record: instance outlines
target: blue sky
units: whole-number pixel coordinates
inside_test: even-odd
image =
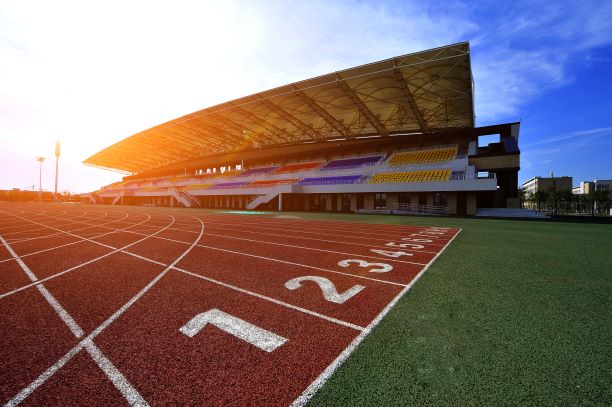
[[[612,1],[552,2],[416,1],[388,2],[345,1],[194,1],[168,2],[146,1],[0,1],[0,188],[24,187],[38,183],[37,154],[49,157],[44,167],[43,188],[53,188],[53,145],[59,136],[63,147],[60,169],[60,190],[83,192],[117,180],[120,175],[83,166],[81,161],[99,150],[134,133],[179,116],[221,102],[302,79],[406,53],[467,40],[471,42],[477,126],[521,120],[521,182],[537,175],[572,175],[575,181],[612,177],[612,7]]]

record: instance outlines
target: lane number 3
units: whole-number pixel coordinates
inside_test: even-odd
[[[338,262],[339,266],[344,268],[348,267],[352,264],[356,264],[360,267],[364,268],[369,267],[373,267],[367,271],[373,273],[386,273],[393,270],[393,266],[385,263],[370,263],[366,261],[358,259],[348,259]]]

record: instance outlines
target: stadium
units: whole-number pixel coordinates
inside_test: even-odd
[[[122,173],[123,180],[80,195],[80,202],[0,202],[0,401],[4,406],[29,405],[401,406],[408,405],[608,405],[610,400],[611,289],[609,249],[612,233],[608,225],[533,219],[484,219],[474,216],[484,210],[512,210],[520,205],[517,187],[520,159],[518,122],[476,127],[470,43],[464,42],[383,60],[268,90],[191,113],[123,139],[86,159],[84,164]]]
[[[346,212],[365,211],[475,215],[478,208],[495,208],[517,207],[518,172],[520,168],[519,122],[475,128],[473,86],[468,43],[460,43],[426,51],[400,56],[272,89],[195,112],[136,134],[101,151],[84,161],[88,165],[131,173],[124,180],[82,197],[92,203],[175,206],[236,209]],[[497,135],[496,142],[479,146],[479,137]]]

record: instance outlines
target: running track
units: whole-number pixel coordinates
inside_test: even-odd
[[[457,229],[294,219],[280,217],[156,208],[0,203],[0,402],[6,405],[303,405],[459,233]]]

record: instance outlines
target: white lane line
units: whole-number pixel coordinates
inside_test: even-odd
[[[96,363],[131,405],[144,406],[148,405],[139,393],[123,375],[119,371],[93,342],[94,341],[88,340],[85,345],[86,349]],[[56,312],[57,314],[68,327],[76,338],[81,338],[84,334],[83,330],[66,310],[46,288],[42,283],[36,286],[39,291]],[[37,277],[12,249],[1,235],[0,240],[9,251],[17,260],[24,271],[33,282],[37,281]]]
[[[22,255],[19,257],[23,258],[50,251],[69,246],[81,243],[87,239],[81,237],[79,240],[61,245],[45,249],[40,250]],[[96,239],[102,237],[122,231],[124,231],[129,228],[145,222],[149,219],[145,219],[131,226],[119,229],[114,229],[110,231],[96,236],[92,236],[92,237],[88,239]],[[0,260],[0,263],[16,260],[13,258],[7,258],[9,259]],[[115,247],[109,246],[113,249],[117,248]],[[95,243],[100,243],[99,241]]]
[[[18,239],[14,239],[10,240],[10,243],[18,243],[54,237],[64,234],[64,232],[59,233],[55,233],[47,235],[37,237]],[[123,218],[114,220],[100,224],[92,224],[88,226],[72,230],[69,232],[75,232],[94,227],[106,225],[114,223],[125,220],[128,216],[127,212]],[[54,230],[60,229],[56,226],[45,225],[45,227],[38,230],[51,228],[55,228]],[[107,217],[103,216],[104,217],[94,218],[89,220],[90,222],[98,220]],[[84,222],[76,221],[75,222],[71,222],[71,224],[84,224]],[[29,222],[33,222],[30,219]],[[62,227],[61,225],[58,226]]]
[[[239,318],[224,312],[218,309],[212,309],[195,316],[178,330],[189,337],[193,337],[203,329],[206,325],[210,324],[269,353],[286,343],[287,339],[274,333],[252,324]]]
[[[72,221],[77,221],[75,220],[83,218],[89,215],[86,211],[84,213],[78,216],[73,216],[72,218],[68,219],[67,219],[57,216],[57,214],[51,213],[48,214],[43,217],[43,216],[40,217],[35,220],[42,220],[46,219],[50,222],[61,222],[68,221],[67,225],[73,223]],[[104,212],[104,214],[97,218],[93,218],[96,219],[103,218],[108,216],[109,214],[108,212]],[[40,218],[45,218],[43,219]]]
[[[83,329],[82,329],[65,309],[46,288],[43,284],[38,284],[36,288],[43,296],[56,312],[62,320],[69,328],[76,338],[82,337],[84,333]]]
[[[360,331],[364,330],[365,328],[358,325],[323,314],[301,307],[270,297],[248,290],[237,287],[211,278],[195,273],[176,267],[174,269],[187,275],[213,283],[239,292],[283,306],[303,313],[309,315],[313,316],[350,328]]]
[[[329,250],[293,245],[242,238],[211,234],[207,233],[207,235],[230,239],[243,240],[265,244],[276,245],[300,249],[318,251],[344,255],[345,256],[364,258],[370,258],[380,260],[396,262],[423,266],[428,263],[415,262],[400,260],[396,258],[382,257],[377,257],[364,254],[354,254]],[[252,255],[242,252],[237,252],[229,249],[225,249],[206,245],[197,245],[201,247],[241,254],[267,259],[272,259],[262,256]],[[167,238],[160,236],[154,236],[155,239],[167,240],[185,244],[189,243],[178,239]],[[140,235],[144,235],[144,233],[132,231],[125,231],[128,233]],[[393,247],[389,247],[388,250],[393,251]],[[412,251],[409,249],[402,249],[405,251]]]
[[[121,372],[117,369],[98,347],[94,344],[93,340],[90,339],[85,341],[84,347],[92,358],[113,384],[120,392],[126,400],[131,406],[136,406],[141,407],[148,406],[148,404],[140,394]]]
[[[139,243],[151,237],[154,237],[155,234],[163,231],[165,229],[162,229],[153,234],[147,235],[143,238],[139,240],[124,246],[120,248],[115,249],[105,254],[98,257],[77,265],[48,277],[41,279],[34,283],[29,284],[18,288],[0,295],[0,299],[7,297],[25,289],[29,288],[38,284],[60,276],[76,269],[82,268],[84,266],[93,263],[111,255],[118,252],[122,251],[127,248]],[[83,238],[76,235],[75,236],[81,239],[90,241],[99,245],[104,246],[108,248],[113,248],[113,246],[106,245],[102,243],[93,241],[90,239]],[[167,215],[171,217],[173,221],[166,226],[166,228],[171,226],[174,221],[174,217]]]
[[[257,255],[244,252],[204,245],[199,244],[198,247],[230,253],[248,257],[256,258],[279,263],[287,264],[310,269],[326,272],[348,276],[356,278],[374,281],[385,284],[395,285],[405,287],[405,284],[359,275],[343,272],[323,268],[279,259]],[[157,236],[153,238],[172,241],[185,244],[186,242]]]
[[[397,233],[397,237],[393,237],[383,238],[384,234],[390,232],[370,233],[365,233],[354,230],[338,230],[334,233],[326,233],[322,231],[318,231],[313,229],[291,229],[274,226],[267,227],[262,224],[258,226],[249,223],[239,224],[229,222],[212,222],[211,227],[216,228],[215,225],[220,225],[222,229],[225,226],[231,226],[241,228],[255,229],[255,231],[262,230],[273,231],[277,230],[280,231],[321,236],[326,236],[337,237],[340,233],[340,235],[358,239],[364,239],[382,241],[386,242],[396,240],[402,237],[407,237],[412,233],[418,233],[428,228],[427,227],[423,227],[418,230],[407,231],[404,233]],[[434,237],[432,238],[439,239],[446,237]],[[321,229],[327,231],[334,231],[327,229]],[[369,235],[367,236],[358,236],[360,235]],[[441,246],[444,244],[438,244]]]
[[[345,241],[333,240],[310,237],[299,236],[288,234],[268,233],[260,231],[248,231],[243,228],[241,229],[233,229],[225,227],[207,226],[207,230],[215,229],[246,234],[272,236],[282,238],[286,237],[296,239],[321,242],[334,243],[338,243],[353,246],[362,246],[369,247],[388,248],[387,244],[357,243],[353,241]],[[174,227],[167,230],[172,231],[177,231],[187,233],[198,233],[193,231],[183,229]],[[421,245],[442,247],[444,244],[430,243],[421,243]],[[400,241],[397,239],[370,239],[373,240],[380,240],[381,242]],[[434,252],[422,250],[410,250],[415,252],[435,254],[437,251]],[[230,237],[234,236],[212,234],[207,232],[207,235]],[[336,234],[335,237],[339,237]]]
[[[366,226],[362,223],[356,222],[348,222],[342,225],[338,225],[328,221],[322,221],[310,220],[306,222],[302,220],[296,221],[273,221],[266,219],[262,222],[254,222],[247,220],[240,219],[239,225],[251,225],[255,227],[279,228],[288,227],[295,231],[302,230],[309,232],[317,232],[322,228],[334,232],[353,232],[362,234],[377,235],[384,233],[394,233],[401,234],[410,233],[427,228],[429,226],[402,225],[400,229],[394,225],[377,225],[380,227],[374,228],[368,227],[364,228],[359,226]],[[235,224],[238,218],[234,217],[228,221]],[[213,223],[217,221],[212,217],[207,218]],[[224,221],[223,219],[218,223],[228,223],[227,217]]]
[[[458,236],[462,229],[459,229],[456,233],[441,250],[415,277],[408,286],[403,289],[379,314],[347,347],[296,399],[292,402],[291,407],[300,407],[305,405],[311,398],[323,385],[337,369],[344,362],[363,340],[372,330],[387,314],[393,307],[414,285],[422,276],[439,256],[444,252],[454,239]]]
[[[275,258],[268,257],[227,249],[198,244],[197,247],[235,254],[242,256],[250,257],[278,263],[287,264],[319,271],[353,277],[355,278],[373,281],[380,283],[405,287],[406,284],[370,277],[333,270],[323,268],[284,260]],[[39,280],[41,283],[61,276],[74,270],[108,256],[116,252],[121,252],[158,264],[163,264],[147,258],[139,256],[124,249],[143,240],[143,239],[131,244],[115,250],[98,258],[91,260],[86,263],[75,266]],[[182,244],[190,244],[184,241],[130,231],[127,233],[151,237],[155,239],[165,240]],[[33,283],[15,289],[2,294],[0,294],[0,299],[7,297],[34,286],[38,283]],[[109,245],[104,245],[103,243],[92,241],[92,243],[96,243],[114,249],[114,247]]]
[[[118,230],[104,226],[116,222],[120,222],[124,220],[129,216],[129,212],[125,212],[126,216],[120,219],[115,219],[115,220],[100,224],[87,223],[100,218],[89,219],[88,222],[78,221],[80,222],[72,222],[85,225],[85,227],[68,231],[71,232],[75,232],[81,230],[88,229],[94,227],[105,227],[109,229]],[[60,235],[64,232],[60,233],[54,233],[54,234],[41,237],[41,238],[55,236]],[[127,226],[120,230],[133,227],[143,222],[138,223],[133,225]],[[144,214],[141,212],[131,212],[140,215]],[[151,215],[145,213],[148,217],[148,219],[151,219]],[[160,226],[155,226],[155,228],[163,226],[163,222]],[[32,239],[23,239],[23,241],[30,240]],[[47,229],[48,227],[46,224],[45,226]],[[56,228],[57,231],[61,229]],[[30,219],[28,222],[32,222]],[[14,214],[10,214],[14,216]],[[25,219],[27,218],[22,218]],[[36,239],[38,238],[33,238]],[[13,243],[15,242],[10,242]]]
[[[191,276],[208,281],[221,286],[284,306],[334,323],[360,331],[365,329],[358,325],[354,324],[310,310],[248,290],[244,289],[195,273],[176,267],[172,267],[176,270]],[[253,255],[240,252],[230,251],[231,253],[268,260],[311,269],[375,281],[381,283],[395,285],[405,287],[405,284],[397,283],[340,272],[311,266]],[[24,286],[0,295],[0,299],[36,285],[58,277],[82,266],[82,264],[45,278],[35,283]],[[108,246],[116,250],[113,253],[118,251],[136,258],[162,266],[167,267],[167,264],[124,250],[126,247],[118,249],[112,246]],[[164,240],[174,241],[178,243],[188,244],[189,243],[164,238]],[[216,249],[226,252],[229,251],[224,249]],[[198,244],[197,247],[208,247]]]
[[[83,348],[82,341],[61,358],[53,365],[48,368],[31,383],[23,389],[12,399],[7,402],[3,407],[14,407],[18,405],[30,395],[35,389],[39,387],[51,377],[78,353]]]
[[[7,234],[7,230],[18,228],[23,228],[26,224],[27,226],[27,222],[20,221],[15,223],[11,223],[7,224],[5,219],[11,219],[8,217],[3,217],[0,221],[2,222],[2,226],[0,228],[0,232],[4,233],[2,234]]]
[[[28,241],[53,237],[60,235],[60,232],[51,234],[33,237],[19,238],[15,238],[9,239],[9,243],[18,243]],[[45,225],[39,228],[30,230],[30,231],[38,231],[50,229],[51,225]],[[95,221],[107,217],[106,215],[100,217],[91,219],[90,221]],[[78,221],[74,221],[66,224],[66,226],[71,224],[82,223]],[[26,220],[31,223],[35,221],[28,219]],[[28,231],[23,232],[15,232],[12,234],[20,233],[24,233]],[[36,223],[34,224],[41,225],[40,223]],[[17,216],[16,214],[12,216]],[[21,219],[26,219],[25,217]]]
[[[76,338],[80,338],[84,333],[80,326],[74,320],[42,283],[37,285],[37,289],[62,320],[69,328]],[[14,258],[31,281],[34,283],[39,282],[37,277],[6,241],[1,235],[0,237],[0,241]]]
[[[200,239],[204,231],[204,223],[199,219],[201,226],[201,232],[196,240],[180,255],[166,268],[152,280],[140,291],[118,310],[93,331],[84,338],[53,365],[44,372],[26,387],[19,392],[18,395],[7,403],[7,406],[14,406],[18,404],[31,394],[47,380],[51,377],[63,366],[78,353],[78,351],[84,347],[103,331],[118,318],[149,290],[173,267],[186,255],[189,253]]]
[[[343,255],[352,258],[358,257],[367,258],[373,258],[379,260],[392,261],[423,266],[427,263],[414,262],[403,260],[399,260],[396,258],[391,259],[372,256],[367,254],[358,254],[342,252],[338,251],[315,248],[305,246],[301,246],[281,243],[275,242],[271,242],[253,239],[233,237],[223,235],[219,235],[207,233],[207,236],[213,236],[228,239],[235,240],[239,240],[258,243],[261,244],[274,245],[278,246],[294,248],[303,250],[307,250],[323,252]],[[413,252],[409,249],[401,249],[407,252]],[[386,248],[390,251],[394,251],[393,248]]]

